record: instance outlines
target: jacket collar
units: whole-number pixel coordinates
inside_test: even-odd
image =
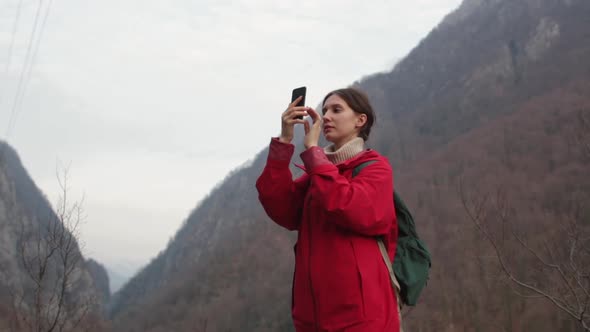
[[[356,156],[345,161],[335,165],[340,171],[348,169],[352,169],[361,164],[368,161],[375,160],[379,160],[380,156],[377,152],[371,149],[367,149],[360,153]],[[301,169],[307,173],[305,166],[300,164],[295,164],[295,166]]]

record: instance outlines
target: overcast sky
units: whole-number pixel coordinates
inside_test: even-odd
[[[0,0],[0,137],[15,148],[33,179],[52,202],[56,200],[58,191],[55,173],[58,162],[70,165],[71,196],[85,196],[86,219],[82,231],[85,255],[94,258],[114,270],[123,266],[138,268],[161,251],[193,208],[228,172],[246,162],[267,145],[271,136],[279,134],[281,113],[289,101],[292,88],[304,85],[308,87],[308,105],[315,107],[327,91],[346,86],[365,75],[388,70],[403,57],[447,14],[459,5],[460,0],[363,1],[319,0],[282,1],[272,0],[159,0],[23,0],[17,26],[13,31],[20,0]],[[29,75],[24,76],[24,99],[15,108],[14,103],[39,4],[39,18],[30,53],[33,65]],[[16,116],[13,127],[8,124],[13,108]]]

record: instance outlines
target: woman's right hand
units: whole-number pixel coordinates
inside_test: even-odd
[[[280,141],[286,143],[291,143],[294,135],[294,124],[303,124],[307,120],[296,118],[300,116],[302,117],[308,115],[307,111],[309,107],[303,106],[294,106],[300,101],[302,97],[300,95],[297,99],[290,103],[286,111],[283,112],[282,117],[282,127],[281,134],[279,138]]]

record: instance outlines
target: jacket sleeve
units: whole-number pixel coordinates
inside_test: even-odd
[[[337,167],[330,162],[321,148],[316,147],[305,150],[301,155],[311,179],[311,190],[313,190],[313,200],[317,200],[325,210],[329,222],[335,223],[342,227],[363,235],[372,236],[388,234],[395,219],[393,200],[393,188],[392,169],[388,162],[383,159],[366,167],[350,181],[339,173]]]
[[[261,175],[257,180],[256,185],[259,195],[259,199],[268,216],[276,223],[290,230],[298,230],[302,216],[303,204],[306,191],[309,184],[309,178],[306,174],[294,181],[289,166],[290,160],[294,150],[294,145],[280,142],[277,138],[273,138],[270,145],[268,157],[266,165]]]

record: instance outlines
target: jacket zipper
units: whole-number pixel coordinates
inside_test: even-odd
[[[316,331],[319,331],[319,326],[316,300],[314,295],[314,291],[312,281],[312,275],[311,271],[312,263],[311,265],[312,253],[312,234],[311,225],[312,227],[311,218],[313,214],[309,213],[308,224],[308,234],[309,234],[308,238],[309,244],[309,257],[308,262],[309,266],[308,268],[309,278],[309,282],[312,300],[313,305],[314,321],[314,326]],[[311,199],[312,197],[310,193],[308,200],[308,212],[311,212]]]

